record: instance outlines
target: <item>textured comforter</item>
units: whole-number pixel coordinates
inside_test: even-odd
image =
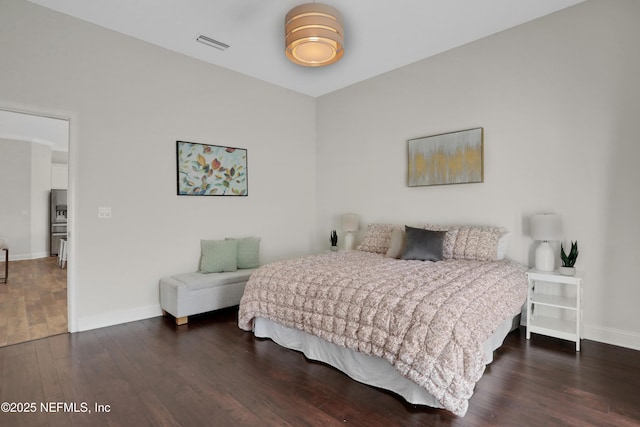
[[[273,263],[263,266],[251,275],[240,304],[239,328],[250,331],[254,317],[263,317],[317,336],[335,344],[370,355],[384,358],[404,376],[423,387],[447,409],[460,416],[466,413],[469,399],[488,362],[481,346],[501,323],[519,313],[526,298],[525,268],[509,261],[448,260],[439,262],[401,261],[366,252],[354,251],[325,254]]]

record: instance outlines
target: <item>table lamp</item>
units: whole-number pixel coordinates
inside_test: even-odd
[[[341,221],[342,229],[347,233],[345,236],[345,250],[349,251],[353,249],[354,241],[354,237],[353,232],[357,231],[359,227],[359,217],[355,214],[343,214]]]
[[[532,216],[530,220],[531,232],[531,236],[534,240],[542,242],[535,251],[535,266],[536,270],[544,272],[550,272],[554,270],[555,266],[555,253],[549,241],[556,241],[562,239],[562,230],[560,216],[555,214],[537,214]]]

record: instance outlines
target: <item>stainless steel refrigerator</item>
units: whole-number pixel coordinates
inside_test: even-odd
[[[50,199],[50,256],[57,256],[60,248],[60,240],[67,237],[67,190],[59,190],[55,189],[51,190]]]

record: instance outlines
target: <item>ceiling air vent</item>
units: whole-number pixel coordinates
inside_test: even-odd
[[[196,41],[217,49],[223,51],[230,47],[230,46],[222,42],[216,40],[204,35],[199,35],[196,39]]]

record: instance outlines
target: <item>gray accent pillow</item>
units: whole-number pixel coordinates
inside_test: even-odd
[[[424,229],[435,231],[446,231],[447,233],[444,240],[443,247],[443,259],[449,259],[453,258],[453,254],[459,230],[457,226],[446,226],[427,224]]]
[[[259,265],[259,250],[260,238],[254,237],[247,237],[245,238],[226,238],[226,240],[233,240],[237,241],[237,269],[244,269],[257,268]]]
[[[406,240],[405,247],[401,259],[406,260],[439,261],[443,259],[443,249],[444,239],[446,235],[447,231],[435,231],[405,226],[405,232]]]
[[[215,273],[237,271],[237,258],[238,242],[235,240],[201,240],[201,254],[200,271],[203,273]]]

